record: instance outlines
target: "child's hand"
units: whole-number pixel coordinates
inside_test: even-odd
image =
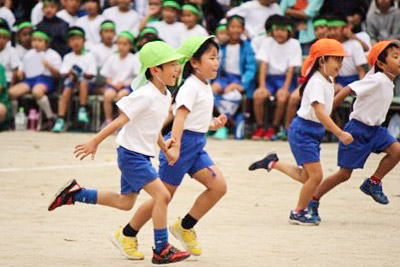
[[[42,63],[45,68],[49,68],[51,66],[49,62],[45,59],[42,59]]]
[[[80,156],[80,160],[82,160],[90,154],[92,154],[91,159],[94,160],[98,145],[95,141],[91,140],[90,141],[84,144],[76,145],[74,153],[76,158],[79,158]]]
[[[175,142],[174,145],[170,146],[172,147],[168,149],[165,154],[167,154],[166,155],[168,162],[169,165],[172,166],[178,161],[180,154],[180,145],[177,145]]]
[[[171,138],[167,140],[167,142],[166,140],[164,144],[165,150],[167,150],[176,144],[176,142],[174,138]]]
[[[347,145],[353,142],[353,138],[351,134],[347,132],[343,131],[338,135],[339,140],[345,145]]]
[[[234,83],[229,84],[226,88],[225,87],[224,94],[231,92],[232,91],[238,90],[236,91],[242,92],[243,88],[241,85]]]
[[[120,82],[116,82],[113,87],[118,91],[120,91],[124,86],[124,84]]]
[[[213,120],[210,124],[209,130],[210,129],[211,131],[215,131],[224,126],[227,122],[227,118],[225,114],[223,114],[218,117],[213,119]]]
[[[161,6],[151,5],[150,5],[148,9],[147,15],[149,16],[153,16],[160,12],[161,10]]]

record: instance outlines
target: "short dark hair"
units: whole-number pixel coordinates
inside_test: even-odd
[[[235,19],[239,20],[242,24],[244,27],[245,25],[245,21],[244,17],[243,17],[239,15],[233,15],[227,18],[227,25],[228,27],[230,23]]]
[[[145,76],[147,80],[151,80],[153,78],[151,73],[150,68],[148,68],[145,73]],[[161,69],[163,69],[163,66],[161,65],[157,65],[159,66],[155,66]]]
[[[390,43],[379,55],[375,64],[375,68],[376,72],[383,72],[383,70],[379,67],[377,63],[379,61],[386,64],[386,57],[387,59],[389,49],[393,48],[397,48],[400,49],[399,45],[395,43]]]

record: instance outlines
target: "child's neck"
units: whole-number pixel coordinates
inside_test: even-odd
[[[319,72],[327,81],[331,83],[332,82],[329,76],[330,75],[328,75],[321,69],[320,68]]]
[[[103,41],[103,44],[108,47],[112,47],[113,46],[113,42],[112,41],[108,42],[109,41]]]
[[[168,24],[174,24],[175,22],[175,20],[171,21],[168,21],[164,19],[164,21]]]
[[[232,45],[237,44],[241,43],[240,42],[240,38],[239,40],[233,39],[230,38],[228,42],[228,44]]]
[[[123,13],[125,13],[129,11],[129,7],[122,7],[118,6],[118,10]]]
[[[205,84],[208,84],[208,81],[199,73],[195,71],[194,74],[197,78]]]
[[[152,78],[151,82],[152,82],[155,87],[164,95],[166,95],[166,91],[167,89],[165,85],[166,84],[163,84],[160,80],[156,78]]]
[[[119,54],[121,59],[122,59],[126,58],[129,52],[125,53],[121,53],[121,51]]]
[[[197,24],[186,24],[187,29],[189,30],[193,29],[196,25]]]
[[[88,16],[89,20],[93,20],[97,18],[98,14],[96,13],[94,14],[88,14]]]
[[[74,50],[74,53],[78,55],[82,55],[83,53],[83,49],[79,50]]]
[[[394,81],[397,76],[398,75],[395,75],[390,72],[386,70],[384,70],[383,73],[392,81]]]

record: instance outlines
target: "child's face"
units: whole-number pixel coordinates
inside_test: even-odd
[[[115,35],[116,34],[114,29],[103,29],[100,34],[103,41],[103,42],[108,44],[113,42]]]
[[[99,7],[97,2],[93,1],[87,1],[85,4],[85,10],[87,11],[88,15],[97,15],[99,10]]]
[[[117,43],[118,51],[123,55],[124,55],[128,54],[131,49],[132,49],[132,45],[130,41],[127,38],[123,37],[119,37],[117,41]]]
[[[229,37],[226,30],[222,30],[224,31],[221,31],[217,33],[216,32],[216,36],[220,43],[224,43],[228,41]]]
[[[400,75],[400,48],[396,47],[392,47],[388,49],[387,54],[386,60],[386,64],[384,63],[386,66],[382,68],[385,71],[395,76]]]
[[[239,41],[244,31],[243,25],[240,20],[236,19],[234,19],[228,24],[227,29],[227,33],[230,39],[234,41]]]
[[[80,54],[82,52],[84,44],[85,39],[83,37],[79,36],[71,36],[70,38],[69,36],[68,43],[69,45],[74,52]]]
[[[314,28],[314,32],[315,34],[317,39],[319,39],[326,38],[328,34],[328,28],[325,26],[318,26],[320,27],[316,27]]]
[[[355,26],[361,25],[362,21],[362,17],[361,14],[356,14],[358,13],[351,15],[346,16],[348,17],[347,18],[348,23],[351,27],[352,29]]]
[[[212,46],[201,56],[200,61],[198,61],[191,59],[190,61],[194,69],[198,71],[204,78],[209,79],[214,79],[216,78],[219,65],[218,50],[213,46]]]
[[[26,46],[24,47],[30,46],[32,33],[34,31],[30,28],[24,28],[18,32],[18,40],[21,45]]]
[[[48,45],[46,41],[43,39],[39,37],[32,37],[32,48],[33,48],[38,51],[45,51],[47,49],[47,45]]]
[[[338,75],[339,69],[340,69],[342,65],[343,57],[328,56],[330,57],[325,57],[321,59],[320,60],[320,71],[324,71],[326,75],[333,77],[335,77]]]
[[[260,4],[264,6],[268,6],[277,1],[273,0],[258,0]]]
[[[279,27],[272,31],[272,35],[275,40],[280,44],[282,44],[286,42],[289,38],[289,33],[287,29],[285,28],[281,28]]]
[[[183,11],[181,15],[181,20],[186,26],[186,27],[190,29],[194,27],[197,23],[197,21],[198,17],[196,15],[189,11]]]
[[[327,37],[330,38],[338,40],[341,40],[343,36],[343,28],[345,27],[329,27],[328,30]]]
[[[65,0],[64,3],[66,11],[71,14],[76,15],[79,10],[81,4],[81,0]]]
[[[388,10],[390,8],[391,4],[391,0],[376,0],[376,4],[378,9],[381,10]]]
[[[163,7],[162,12],[162,17],[165,22],[170,23],[174,23],[176,20],[178,13],[174,8],[168,7]]]
[[[180,64],[176,61],[171,61],[173,62],[169,62],[162,65],[162,68],[157,68],[159,78],[168,86],[172,86],[176,85],[177,79],[179,75],[181,68]]]
[[[2,34],[0,34],[0,50],[3,50],[5,47],[10,38],[9,37],[9,36]]]
[[[119,8],[125,10],[130,8],[131,0],[117,0],[117,4]]]
[[[56,4],[49,2],[51,3],[48,3],[44,4],[43,9],[44,16],[48,19],[49,19],[53,18],[56,14],[58,10],[58,8]]]

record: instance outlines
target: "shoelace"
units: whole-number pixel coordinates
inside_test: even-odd
[[[124,237],[123,242],[124,244],[125,242],[128,246],[129,247],[124,246],[124,250],[129,253],[133,253],[133,252],[137,251],[137,240],[127,237]]]
[[[184,229],[182,235],[182,236],[185,241],[186,242],[190,244],[187,244],[191,247],[197,247],[198,245],[196,239],[196,234],[194,230],[192,229]]]

